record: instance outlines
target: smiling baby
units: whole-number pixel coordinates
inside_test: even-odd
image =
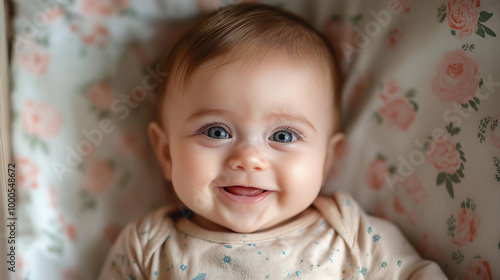
[[[171,182],[181,205],[166,206],[127,226],[119,236],[103,267],[100,279],[284,279],[447,279],[435,263],[422,259],[396,227],[386,221],[367,215],[347,193],[336,192],[330,198],[318,195],[343,138],[340,126],[340,91],[338,75],[331,49],[320,34],[298,17],[274,7],[257,4],[241,4],[223,8],[207,16],[191,28],[179,39],[162,64],[163,70],[170,73],[158,92],[159,119],[148,126],[150,139],[165,176]]]

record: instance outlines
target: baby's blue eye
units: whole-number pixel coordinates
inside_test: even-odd
[[[207,136],[211,138],[218,139],[231,138],[227,131],[223,128],[219,126],[212,126],[206,130],[207,132]]]
[[[290,132],[282,130],[276,132],[269,138],[273,138],[271,140],[284,143],[288,143],[297,140],[297,136]]]

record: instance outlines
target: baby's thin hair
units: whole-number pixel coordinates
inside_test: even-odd
[[[244,61],[249,63],[261,61],[265,56],[278,57],[285,57],[291,60],[300,62],[308,66],[314,67],[320,71],[328,71],[331,75],[335,125],[334,131],[340,131],[340,81],[338,77],[338,70],[332,54],[331,48],[323,36],[305,21],[294,14],[269,5],[249,3],[243,3],[224,7],[206,16],[196,23],[182,35],[167,55],[161,62],[160,68],[169,74],[158,88],[158,100],[159,116],[161,120],[161,110],[166,94],[180,93],[184,90],[195,70],[203,64],[216,58],[221,59],[217,67],[236,61]]]

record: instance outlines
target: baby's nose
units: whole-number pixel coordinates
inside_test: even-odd
[[[245,147],[234,152],[229,161],[229,165],[231,169],[235,170],[239,170],[250,171],[257,170],[261,171],[267,169],[269,165],[269,162],[265,155],[262,151],[255,147]]]

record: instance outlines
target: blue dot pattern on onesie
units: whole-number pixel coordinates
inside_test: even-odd
[[[367,271],[367,268],[364,267],[360,269],[362,270],[359,271],[364,277]]]
[[[191,280],[205,280],[206,273],[199,273],[196,277]]]

